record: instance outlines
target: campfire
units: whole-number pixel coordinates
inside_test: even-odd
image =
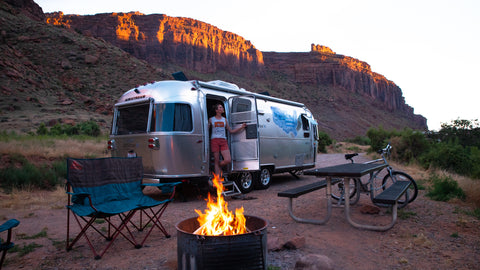
[[[214,174],[213,184],[216,189],[217,197],[215,202],[209,192],[207,203],[207,208],[203,214],[202,211],[195,209],[195,211],[199,216],[197,220],[201,226],[193,233],[198,235],[219,236],[223,236],[244,234],[249,232],[246,226],[246,220],[243,214],[244,210],[243,207],[235,210],[235,214],[228,210],[228,205],[222,194],[224,190],[223,179],[218,175]]]
[[[226,269],[237,270],[235,269],[263,270],[267,270],[267,222],[263,219],[253,216],[243,215],[244,210],[243,207],[235,210],[235,214],[229,211],[222,193],[224,189],[222,182],[219,177],[215,175],[213,181],[214,186],[217,192],[216,200],[209,194],[207,202],[207,208],[204,212],[194,209],[198,216],[187,219],[177,223],[177,266],[179,270],[196,269],[216,269],[221,270]]]

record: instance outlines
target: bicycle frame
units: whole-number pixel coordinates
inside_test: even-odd
[[[379,186],[375,186],[375,180],[382,171],[386,169],[388,174],[392,177],[393,168],[389,164],[387,160],[387,156],[391,153],[390,152],[391,147],[389,143],[385,148],[379,151],[381,158],[364,162],[364,164],[380,163],[381,162],[387,165],[387,167],[377,171],[370,173],[368,181],[364,183],[361,178],[352,179],[355,186],[357,188],[355,197],[350,199],[352,205],[359,201],[360,193],[369,194],[372,200],[375,196],[375,191],[379,190],[384,189],[385,183],[383,183]],[[353,157],[358,154],[352,154],[348,159],[353,163],[354,163]],[[338,205],[342,203],[343,199],[340,199]],[[343,195],[344,190],[342,190],[342,197]],[[383,177],[379,177],[379,179],[383,179]]]
[[[373,200],[377,194],[376,191],[382,192],[384,190],[393,182],[400,181],[411,181],[411,193],[406,191],[405,198],[399,200],[399,208],[403,208],[409,203],[413,202],[417,196],[418,192],[418,188],[414,179],[404,172],[394,170],[389,164],[387,160],[392,146],[388,143],[386,147],[378,152],[381,156],[381,158],[365,162],[364,164],[369,164],[381,162],[387,166],[375,172],[370,173],[368,181],[364,181],[360,178],[355,178],[350,182],[355,186],[349,186],[349,200],[350,204],[354,204],[358,202],[361,193],[365,193],[370,194],[370,198]],[[338,205],[343,204],[345,193],[345,188],[343,187],[343,183],[338,183],[335,190],[332,188],[331,196],[338,201]],[[344,157],[354,163],[353,157],[357,156],[358,152],[353,154],[346,154]],[[386,168],[386,175],[380,175],[384,170]],[[376,184],[381,180],[380,185]],[[382,205],[376,204],[382,206]]]

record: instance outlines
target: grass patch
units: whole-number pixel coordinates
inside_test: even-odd
[[[444,176],[432,175],[429,180],[432,182],[432,186],[426,195],[432,199],[438,201],[448,201],[454,198],[458,198],[465,201],[466,197],[465,192],[461,189],[456,181],[452,178],[448,176]]]
[[[34,235],[30,236],[28,236],[24,234],[19,234],[17,235],[19,239],[27,239],[25,240],[31,239],[35,239],[47,237],[47,228],[43,228],[40,232]]]
[[[465,210],[458,208],[456,208],[454,212],[455,213],[462,213],[466,215],[474,217],[479,220],[480,220],[480,208],[476,208],[472,210]]]
[[[49,239],[52,241],[52,245],[58,249],[61,250],[59,249],[64,249],[66,245],[66,241],[64,240],[58,241],[60,240]]]
[[[68,136],[62,135],[53,136],[47,135],[36,136],[30,135],[19,135],[12,133],[0,132],[0,155],[2,155],[2,164],[0,164],[0,185],[8,194],[14,189],[41,189],[50,190],[62,183],[66,176],[66,157],[86,158],[103,157],[110,155],[106,147],[107,136],[92,137],[81,135]]]
[[[402,220],[405,220],[409,218],[417,216],[417,213],[411,211],[407,211],[402,209],[398,211],[398,218]]]
[[[66,203],[67,197],[65,193],[65,189],[58,185],[54,191],[48,191],[32,189],[14,189],[11,193],[7,194],[1,194],[4,199],[0,200],[0,208],[7,209],[13,211],[21,209],[31,211],[24,215],[24,218],[29,218],[35,216],[35,210],[42,209],[49,209],[47,208],[55,209],[64,208]]]
[[[66,135],[51,136],[47,135],[36,136],[28,135],[18,135],[10,133],[0,132],[0,154],[6,154],[10,155],[20,153],[26,157],[40,157],[49,158],[76,157],[80,158],[85,157],[103,157],[107,155],[107,136],[91,137],[83,135],[66,136]]]
[[[475,208],[475,209],[471,211],[468,211],[465,213],[476,218],[479,220],[480,220],[480,208]]]
[[[14,189],[24,189],[29,187],[33,187],[42,189],[51,190],[61,182],[60,178],[66,178],[66,163],[64,160],[55,162],[50,166],[45,164],[37,166],[31,163],[23,156],[18,154],[10,156],[10,163],[7,167],[0,170],[0,179],[1,187],[9,193]]]
[[[44,246],[39,244],[33,243],[31,243],[27,245],[23,244],[22,248],[18,245],[16,245],[7,252],[11,253],[18,253],[19,256],[22,257],[34,251],[35,249],[43,247]]]

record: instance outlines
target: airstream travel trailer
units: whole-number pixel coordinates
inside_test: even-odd
[[[210,150],[209,137],[208,118],[214,115],[213,105],[220,103],[225,107],[225,117],[233,129],[246,122],[246,128],[240,132],[227,136],[231,153],[232,161],[225,173],[229,180],[235,180],[239,189],[244,193],[251,191],[254,187],[265,189],[269,187],[272,173],[295,172],[314,167],[316,156],[317,125],[312,114],[303,104],[247,91],[233,84],[221,81],[204,82],[198,81],[175,81],[155,82],[134,88],[123,94],[114,108],[114,114],[109,146],[112,151],[112,156],[141,156],[144,164],[144,180],[163,182],[188,180],[189,181],[207,181],[214,171],[212,154]]]

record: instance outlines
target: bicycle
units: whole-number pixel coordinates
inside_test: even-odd
[[[418,194],[418,187],[415,181],[411,176],[404,172],[394,170],[388,163],[387,158],[390,155],[391,145],[388,143],[386,147],[378,151],[381,156],[381,158],[366,162],[363,164],[368,164],[382,162],[387,165],[385,168],[374,172],[367,175],[368,181],[357,178],[351,179],[349,188],[350,192],[349,199],[351,205],[357,203],[360,197],[360,193],[364,193],[369,194],[372,200],[376,195],[378,193],[384,190],[397,181],[410,181],[411,185],[405,194],[398,201],[398,207],[402,208],[415,200]],[[331,195],[334,200],[338,201],[338,204],[342,204],[345,193],[345,191],[342,180],[334,185],[332,185],[332,191]],[[358,152],[351,154],[345,154],[345,159],[354,163],[353,157],[358,156]],[[386,170],[386,175],[380,174]],[[385,205],[379,204],[375,204],[382,207]]]

